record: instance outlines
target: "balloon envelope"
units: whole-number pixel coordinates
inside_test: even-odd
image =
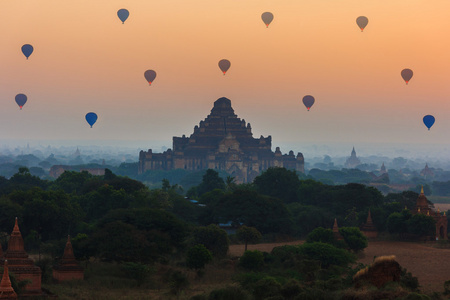
[[[118,10],[117,14],[119,18],[122,22],[124,25],[124,23],[127,19],[129,16],[129,11],[126,9],[121,9],[119,10]]]
[[[92,126],[96,123],[97,119],[98,118],[96,113],[90,112],[86,114],[85,118],[87,122],[90,126],[92,129]]]
[[[15,96],[15,100],[18,105],[20,108],[21,110],[23,106],[24,106],[27,101],[27,96],[23,94],[18,94]]]
[[[311,108],[315,101],[314,97],[310,95],[307,95],[303,97],[303,102],[309,112],[310,107]]]
[[[144,76],[147,81],[148,81],[148,82],[150,86],[152,82],[153,82],[156,77],[156,72],[153,70],[147,70],[146,72],[145,70]]]
[[[356,21],[357,24],[361,30],[362,32],[367,25],[368,23],[368,18],[364,16],[361,16],[357,18]]]
[[[220,69],[223,73],[225,76],[225,74],[230,67],[231,65],[230,61],[226,59],[221,59],[223,60],[220,60],[218,64]]]
[[[428,129],[429,131],[431,127],[432,127],[435,122],[435,120],[434,116],[430,115],[427,115],[423,117],[423,122]]]
[[[272,13],[270,12],[264,12],[261,16],[262,19],[266,26],[267,28],[269,25],[272,21],[274,17]]]
[[[401,75],[404,80],[405,80],[405,81],[407,85],[409,81],[410,81],[413,76],[413,71],[410,69],[404,69],[401,71]]]
[[[34,49],[32,45],[28,44],[26,44],[21,47],[22,52],[25,56],[28,60],[28,58],[32,53]]]

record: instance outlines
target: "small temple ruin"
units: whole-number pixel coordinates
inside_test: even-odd
[[[361,227],[361,231],[366,237],[370,239],[379,237],[378,236],[378,231],[373,222],[372,219],[370,210],[369,209],[367,220],[365,224]]]
[[[445,212],[442,216],[439,208],[436,212],[432,207],[428,200],[424,194],[423,188],[422,186],[421,191],[418,197],[415,208],[410,212],[414,215],[418,214],[422,214],[433,217],[436,223],[436,240],[443,239],[448,240],[447,230],[447,226],[448,222]]]
[[[5,260],[3,266],[3,270],[4,268],[3,274],[0,285],[0,299],[7,300],[13,300],[18,299],[17,295],[13,288],[12,287],[11,282],[9,276],[8,262],[9,261]]]
[[[63,257],[59,260],[58,265],[53,267],[53,278],[58,282],[73,280],[84,280],[84,269],[80,265],[76,259],[74,255],[73,248],[70,240],[70,236],[69,236],[65,247]]]
[[[26,285],[24,295],[37,295],[42,294],[41,285],[41,270],[39,267],[35,266],[33,260],[29,258],[24,248],[24,242],[18,225],[18,221],[16,217],[14,227],[9,240],[7,249],[0,260],[0,264],[4,267],[7,266],[8,271],[15,274],[17,281],[28,280],[31,282]]]

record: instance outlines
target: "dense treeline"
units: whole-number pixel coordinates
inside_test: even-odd
[[[54,181],[43,180],[30,174],[28,168],[22,168],[9,179],[0,176],[0,231],[9,233],[17,216],[28,249],[44,248],[59,256],[67,234],[73,235],[73,243],[80,256],[86,258],[94,256],[107,260],[148,262],[160,260],[197,244],[203,244],[210,250],[217,253],[205,239],[215,239],[214,234],[220,235],[220,230],[213,234],[204,234],[203,240],[195,237],[198,227],[214,224],[228,223],[235,227],[245,225],[256,229],[267,239],[277,239],[291,237],[302,238],[318,227],[331,228],[335,217],[340,226],[358,227],[365,222],[369,209],[377,229],[401,236],[410,236],[418,225],[412,223],[415,219],[411,217],[400,217],[405,207],[413,208],[418,195],[411,191],[383,196],[377,189],[354,183],[339,186],[329,185],[309,179],[301,180],[297,173],[283,168],[271,168],[256,178],[252,184],[236,184],[230,176],[224,180],[215,170],[207,170],[203,175],[202,182],[185,192],[190,198],[185,197],[180,186],[171,184],[166,178],[159,189],[150,189],[138,181],[116,175],[107,169],[104,176],[93,176],[86,172],[66,172]],[[429,235],[431,220],[416,220],[421,224],[429,222],[427,229],[416,231],[418,235]],[[2,238],[2,246],[6,247],[6,238]],[[228,240],[224,238],[225,250]]]

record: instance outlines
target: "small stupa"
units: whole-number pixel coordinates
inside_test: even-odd
[[[4,270],[2,279],[0,285],[0,299],[5,300],[13,300],[18,299],[18,297],[16,293],[12,287],[11,282],[9,277],[8,262],[6,259],[3,266]]]
[[[367,219],[366,223],[362,226],[361,231],[367,238],[375,238],[378,236],[378,232],[372,221],[371,214],[370,210],[369,210]]]
[[[337,219],[335,218],[333,227],[332,232],[333,230],[333,235],[336,240],[343,240],[343,238],[339,232],[338,224],[337,223]]]
[[[27,280],[31,282],[26,285],[24,293],[25,295],[36,294],[42,294],[41,285],[41,270],[39,267],[35,266],[33,260],[29,258],[24,248],[24,243],[18,224],[18,220],[16,217],[14,227],[8,242],[8,248],[4,254],[4,259],[1,263],[8,261],[9,269],[12,273],[14,273],[18,281]]]
[[[72,280],[84,280],[84,270],[79,264],[74,255],[73,248],[70,239],[70,235],[69,235],[64,251],[64,253],[62,257],[59,261],[57,266],[53,267],[53,277],[57,282]]]

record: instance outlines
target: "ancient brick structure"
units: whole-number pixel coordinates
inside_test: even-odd
[[[366,283],[369,283],[379,288],[390,282],[399,282],[401,275],[401,268],[399,264],[395,259],[395,256],[380,256],[374,260],[373,264],[359,271],[354,275],[353,279],[356,287],[360,287]]]
[[[80,280],[84,279],[84,270],[79,264],[75,258],[72,245],[70,241],[70,236],[69,236],[65,247],[63,256],[59,261],[57,266],[53,267],[53,277],[57,282],[72,280]]]
[[[369,209],[367,220],[366,223],[362,226],[361,231],[367,238],[375,238],[378,236],[378,232],[376,227],[374,225],[371,217],[371,213]]]
[[[354,146],[351,153],[351,156],[346,160],[345,165],[346,168],[354,168],[359,165],[361,164],[361,162],[357,156],[356,157],[356,152]]]
[[[0,262],[3,266],[6,260],[8,261],[9,271],[15,274],[18,281],[26,280],[30,280],[30,283],[26,285],[24,295],[41,294],[41,270],[39,267],[35,266],[33,260],[28,257],[28,255],[24,249],[24,242],[18,226],[18,221],[16,217],[14,227],[8,242],[8,249],[4,253],[3,259]]]
[[[416,202],[416,205],[414,209],[411,213],[414,214],[424,214],[433,217],[436,222],[436,239],[448,239],[447,231],[447,227],[448,221],[446,215],[441,215],[440,211],[434,211],[428,201],[425,195],[422,186],[421,192]]]
[[[200,121],[199,126],[194,126],[194,132],[188,137],[173,137],[173,148],[161,153],[153,153],[151,149],[147,151],[141,151],[139,155],[139,174],[143,173],[148,170],[170,170],[175,169],[198,170],[209,169],[224,170],[235,178],[236,182],[250,182],[263,171],[271,167],[283,167],[304,173],[304,159],[301,153],[294,155],[293,151],[283,155],[278,147],[272,153],[271,136],[257,138],[253,138],[250,123],[246,124],[245,120],[238,118],[231,105],[231,101],[226,98],[221,98],[215,101],[210,114],[204,121]]]
[[[0,299],[3,300],[14,300],[18,298],[16,293],[12,287],[11,282],[9,277],[8,262],[9,261],[5,260],[3,266],[4,270],[0,285]]]
[[[336,240],[343,240],[343,238],[340,233],[339,230],[337,222],[337,219],[335,218],[333,227],[332,232],[333,230],[333,235]]]

